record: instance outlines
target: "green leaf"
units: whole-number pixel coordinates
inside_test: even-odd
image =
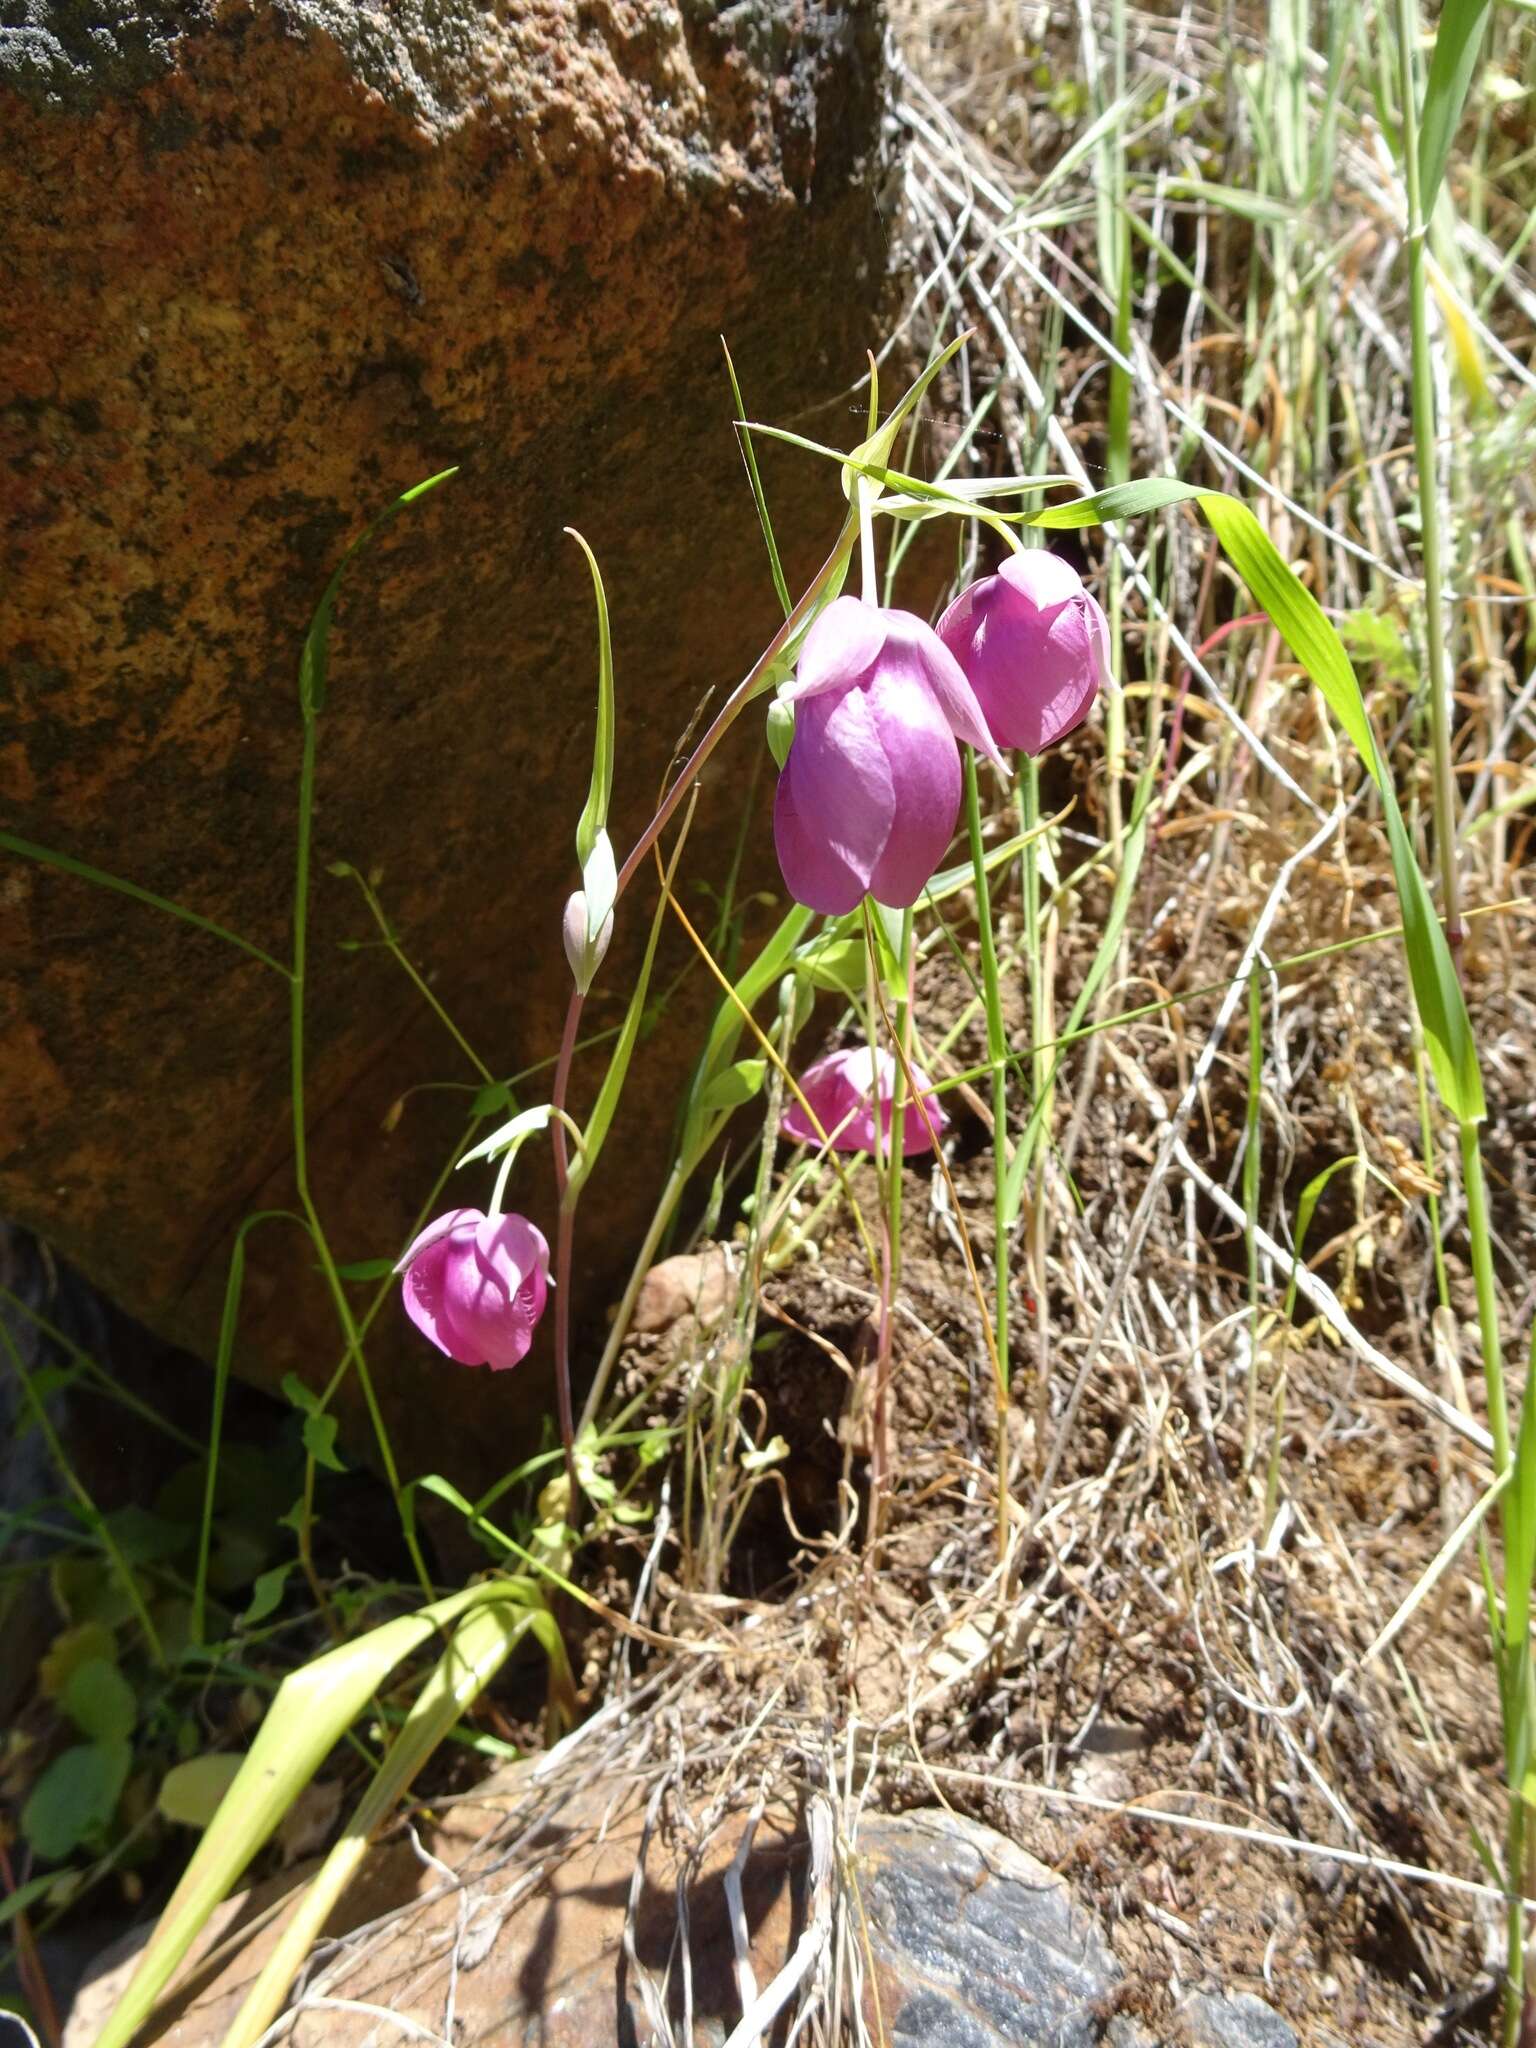
[[[324,1413],[320,1397],[312,1390],[292,1371],[284,1374],[280,1383],[282,1393],[291,1404],[308,1417]]]
[[[162,1781],[157,1798],[157,1807],[162,1816],[173,1823],[204,1830],[210,1825],[223,1799],[238,1776],[244,1761],[244,1756],[228,1753],[211,1753],[198,1756],[171,1768]]]
[[[290,970],[259,947],[208,918],[125,879],[107,873],[91,865],[8,832],[0,831],[0,847],[161,911],[229,943],[289,980]]]
[[[280,1686],[220,1810],[200,1842],[95,2048],[127,2048],[215,1905],[227,1895],[332,1749],[402,1659],[473,1610],[498,1602],[527,1613],[542,1597],[526,1580],[483,1581],[337,1647],[292,1674]],[[342,1840],[359,1836],[360,1813]],[[389,1764],[395,1761],[399,1742],[389,1751]],[[549,1622],[544,1610],[533,1625]]]
[[[471,1106],[473,1115],[477,1117],[488,1117],[513,1106],[513,1097],[509,1086],[504,1080],[484,1084],[476,1093]]]
[[[330,1414],[314,1413],[305,1418],[302,1433],[305,1451],[320,1465],[333,1472],[344,1473],[347,1469],[334,1449],[338,1426],[336,1417]]]
[[[1419,132],[1419,172],[1421,211],[1426,223],[1432,214],[1466,99],[1491,7],[1491,0],[1446,0],[1441,12],[1425,93]]]
[[[65,1630],[56,1636],[38,1665],[38,1687],[46,1698],[61,1699],[74,1672],[89,1661],[114,1661],[116,1656],[115,1638],[110,1627],[99,1621],[89,1621]]]
[[[350,1823],[303,1894],[223,2037],[223,2048],[254,2048],[281,2010],[294,1977],[382,1827],[419,1772],[526,1634],[534,1633],[551,1661],[553,1680],[563,1694],[570,1691],[562,1643],[549,1612],[506,1602],[480,1606],[462,1620],[400,1727]],[[96,2048],[113,2048],[106,2035]]]
[[[599,652],[598,705],[591,780],[587,799],[576,828],[576,846],[579,864],[585,870],[600,836],[605,835],[614,768],[614,678],[609,617],[604,586],[595,554],[583,536],[575,528],[565,528],[586,556],[593,583],[598,619]],[[612,902],[604,906],[595,923],[599,928]]]
[[[378,1257],[349,1263],[336,1267],[337,1277],[350,1282],[372,1282],[388,1277],[393,1273],[395,1261],[387,1257]]]
[[[736,1061],[714,1077],[700,1094],[698,1106],[707,1111],[733,1109],[751,1100],[762,1089],[768,1064],[764,1058],[750,1058]]]
[[[62,1613],[75,1623],[97,1623],[112,1630],[135,1615],[135,1603],[120,1573],[110,1563],[90,1557],[62,1557],[55,1560],[49,1571],[51,1590]]]
[[[785,616],[789,616],[793,608],[783,571],[754,449],[751,429],[745,420],[745,406],[729,348],[723,335],[721,339],[737,417],[736,427],[770,563],[770,571],[776,592]]]
[[[1404,943],[1414,995],[1438,1089],[1446,1105],[1461,1123],[1482,1121],[1486,1109],[1474,1036],[1446,937],[1435,911],[1371,727],[1357,679],[1335,629],[1314,598],[1289,569],[1249,508],[1222,493],[1201,493],[1199,504],[1229,558],[1321,693],[1358,752],[1380,795],[1404,929]]]
[[[278,1608],[284,1596],[287,1579],[294,1566],[291,1561],[263,1572],[255,1580],[251,1598],[241,1618],[242,1626],[252,1626],[264,1620]]]
[[[78,1847],[101,1835],[113,1818],[129,1770],[130,1752],[126,1743],[94,1742],[73,1746],[54,1759],[36,1783],[21,1813],[21,1827],[26,1840],[38,1855],[51,1862],[62,1861]]]
[[[1150,478],[1113,486],[1085,498],[1046,508],[1027,517],[1022,524],[1052,530],[1076,529],[1130,519],[1178,502],[1202,496],[1196,488],[1173,478]]]
[[[301,654],[299,677],[300,704],[306,721],[316,718],[324,710],[328,692],[328,646],[335,605],[347,567],[401,511],[457,473],[456,465],[432,476],[403,493],[349,545],[328,582],[313,616]]]
[[[802,953],[795,961],[795,971],[806,978],[814,987],[853,996],[863,995],[866,953],[863,943],[857,939],[825,935]]]
[[[127,1743],[137,1719],[137,1702],[132,1688],[113,1663],[99,1656],[80,1663],[70,1674],[59,1696],[59,1704],[82,1734],[96,1742],[108,1745]]]
[[[57,1888],[62,1892],[71,1888],[70,1880],[79,1873],[53,1871],[28,1880],[8,1893],[0,1902],[0,1927],[4,1926],[36,1902],[46,1897]],[[0,2010],[10,2010],[0,2001]]]

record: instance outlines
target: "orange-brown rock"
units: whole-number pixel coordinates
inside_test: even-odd
[[[587,570],[561,527],[579,524],[599,553],[612,601],[621,709],[614,839],[623,853],[701,696],[735,682],[779,617],[733,435],[718,336],[728,335],[752,410],[851,437],[844,389],[876,334],[887,244],[880,224],[882,28],[874,0],[501,0],[103,5],[35,0],[0,40],[0,440],[0,818],[5,828],[178,901],[286,958],[300,733],[294,676],[307,619],[346,541],[404,487],[453,463],[462,473],[402,520],[352,575],[335,626],[331,703],[321,724],[307,1040],[309,1129],[316,1197],[341,1261],[392,1252],[464,1135],[471,1099],[475,1071],[382,947],[355,886],[326,872],[343,859],[372,875],[406,950],[489,1068],[507,1076],[554,1054],[569,984],[559,929],[590,756],[596,643]],[[0,1208],[38,1230],[151,1327],[209,1355],[238,1219],[293,1203],[286,981],[269,967],[155,910],[0,851]],[[430,1355],[387,1304],[368,1352],[403,1463],[474,1480],[498,1467],[549,1389],[537,1366],[492,1381]],[[706,989],[674,1000],[589,1198],[578,1317],[599,1324],[660,1178],[665,1127]],[[253,1236],[237,1366],[269,1385],[291,1370],[318,1384],[341,1356],[334,1319],[300,1232],[278,1221]],[[803,456],[767,460],[769,492],[794,575],[818,561],[840,513],[835,475]],[[718,885],[744,820],[758,717],[709,776],[692,845],[692,870]],[[631,898],[588,1016],[610,1026],[650,908]],[[339,1400],[349,1439],[367,1451],[354,1375]],[[517,1200],[553,1229],[545,1192],[520,1167]],[[485,1201],[467,1173],[450,1198]]]

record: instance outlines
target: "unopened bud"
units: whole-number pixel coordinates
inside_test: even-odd
[[[794,736],[795,712],[791,702],[780,699],[770,705],[767,715],[767,737],[769,746],[777,767],[783,769]]]
[[[595,937],[589,937],[586,893],[577,889],[568,900],[563,917],[563,942],[578,993],[585,997],[607,951],[613,929],[613,911],[609,911]]]

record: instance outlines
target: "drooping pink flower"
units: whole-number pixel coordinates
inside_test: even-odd
[[[541,1232],[523,1216],[512,1214],[489,1218],[475,1208],[450,1211],[434,1221],[417,1237],[395,1269],[403,1273],[403,1303],[408,1315],[422,1333],[447,1356],[463,1364],[505,1371],[525,1357],[547,1299],[549,1248]]]
[[[800,1088],[837,1151],[873,1151],[875,1147],[875,1111],[870,1048],[865,1045],[827,1055],[811,1064],[800,1079]],[[875,1057],[873,1070],[878,1079],[881,1135],[888,1138],[897,1071],[894,1055],[882,1048]],[[928,1126],[909,1093],[904,1114],[903,1153],[907,1156],[930,1149]],[[780,1134],[798,1142],[821,1144],[799,1101],[791,1100],[780,1118]],[[949,1121],[925,1074],[914,1063],[911,1073],[935,1135],[944,1130]]]
[[[875,607],[851,596],[836,599],[808,631],[793,684],[782,694],[795,708],[795,732],[778,782],[774,817],[776,848],[786,884],[798,901],[826,915],[854,909],[867,892],[893,908],[914,904],[935,871],[954,833],[962,788],[957,740],[967,741],[1000,762],[969,682],[933,629],[909,612]]]
[[[1076,727],[1086,716],[1099,689],[1110,684],[1109,631],[1105,615],[1068,562],[1038,548],[1006,558],[996,574],[973,583],[956,598],[940,619],[938,633],[968,678],[996,743],[1035,756]]]

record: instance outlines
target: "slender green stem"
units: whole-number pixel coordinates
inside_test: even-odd
[[[1498,1308],[1492,1253],[1492,1237],[1478,1124],[1468,1119],[1460,1125],[1461,1160],[1467,1209],[1467,1225],[1476,1291],[1483,1370],[1487,1392],[1488,1424],[1493,1443],[1493,1475],[1500,1478],[1510,1463],[1511,1447],[1509,1413],[1502,1358]]]
[[[1411,345],[1411,389],[1422,563],[1424,575],[1436,849],[1448,939],[1454,947],[1462,940],[1456,843],[1456,811],[1450,729],[1450,680],[1445,638],[1435,404],[1428,322],[1428,289],[1425,272],[1426,230],[1420,184],[1417,89],[1414,56],[1419,29],[1417,0],[1398,0],[1399,88],[1401,101],[1402,149],[1407,190],[1407,252]]]
[[[975,753],[969,746],[964,749],[966,819],[974,870],[983,990],[991,1080],[994,1166],[994,1248],[995,1294],[994,1325],[1002,1393],[1005,1399],[1010,1378],[1009,1345],[1009,1223],[1006,1187],[1008,1160],[1007,1115],[1007,1044],[983,839]],[[1006,1459],[1006,1439],[999,1438],[998,1458]]]
[[[356,882],[379,929],[383,943],[485,1084],[492,1084],[496,1078],[470,1045],[426,980],[405,953],[379,902],[375,892],[365,877],[348,863],[340,863],[330,872],[351,878]]]
[[[411,1519],[403,1511],[402,1490],[393,1450],[365,1358],[357,1328],[309,1186],[305,1094],[305,1001],[312,838],[318,723],[314,711],[306,709],[303,726],[296,853],[290,994],[290,1080],[295,1185],[344,1337],[345,1347],[357,1375],[379,1447],[380,1456],[412,1560],[424,1592],[430,1601],[435,1596]]]
[[[1529,1745],[1531,1654],[1527,1628],[1521,1631],[1525,1639],[1503,1643],[1499,1674],[1506,1763],[1506,1884],[1510,1897],[1507,1913],[1506,1974],[1502,2040],[1505,2048],[1516,2048],[1520,2040],[1526,1976],[1523,1892],[1527,1849],[1523,1791]],[[1465,1119],[1460,1126],[1462,1177],[1467,1206],[1467,1229],[1473,1267],[1494,1474],[1497,1479],[1509,1469],[1512,1453],[1508,1403],[1504,1375],[1485,1177],[1477,1122]],[[1496,1656],[1501,1648],[1497,1613],[1492,1614]],[[1509,1509],[1502,1512],[1508,1551]],[[1506,1587],[1506,1613],[1511,1591]]]
[[[1259,1350],[1259,1265],[1257,1231],[1261,1177],[1263,1037],[1262,1032],[1262,983],[1257,963],[1250,974],[1248,1014],[1249,1032],[1249,1067],[1243,1175],[1249,1314],[1249,1354],[1244,1423],[1244,1472],[1250,1471],[1256,1451]]]

